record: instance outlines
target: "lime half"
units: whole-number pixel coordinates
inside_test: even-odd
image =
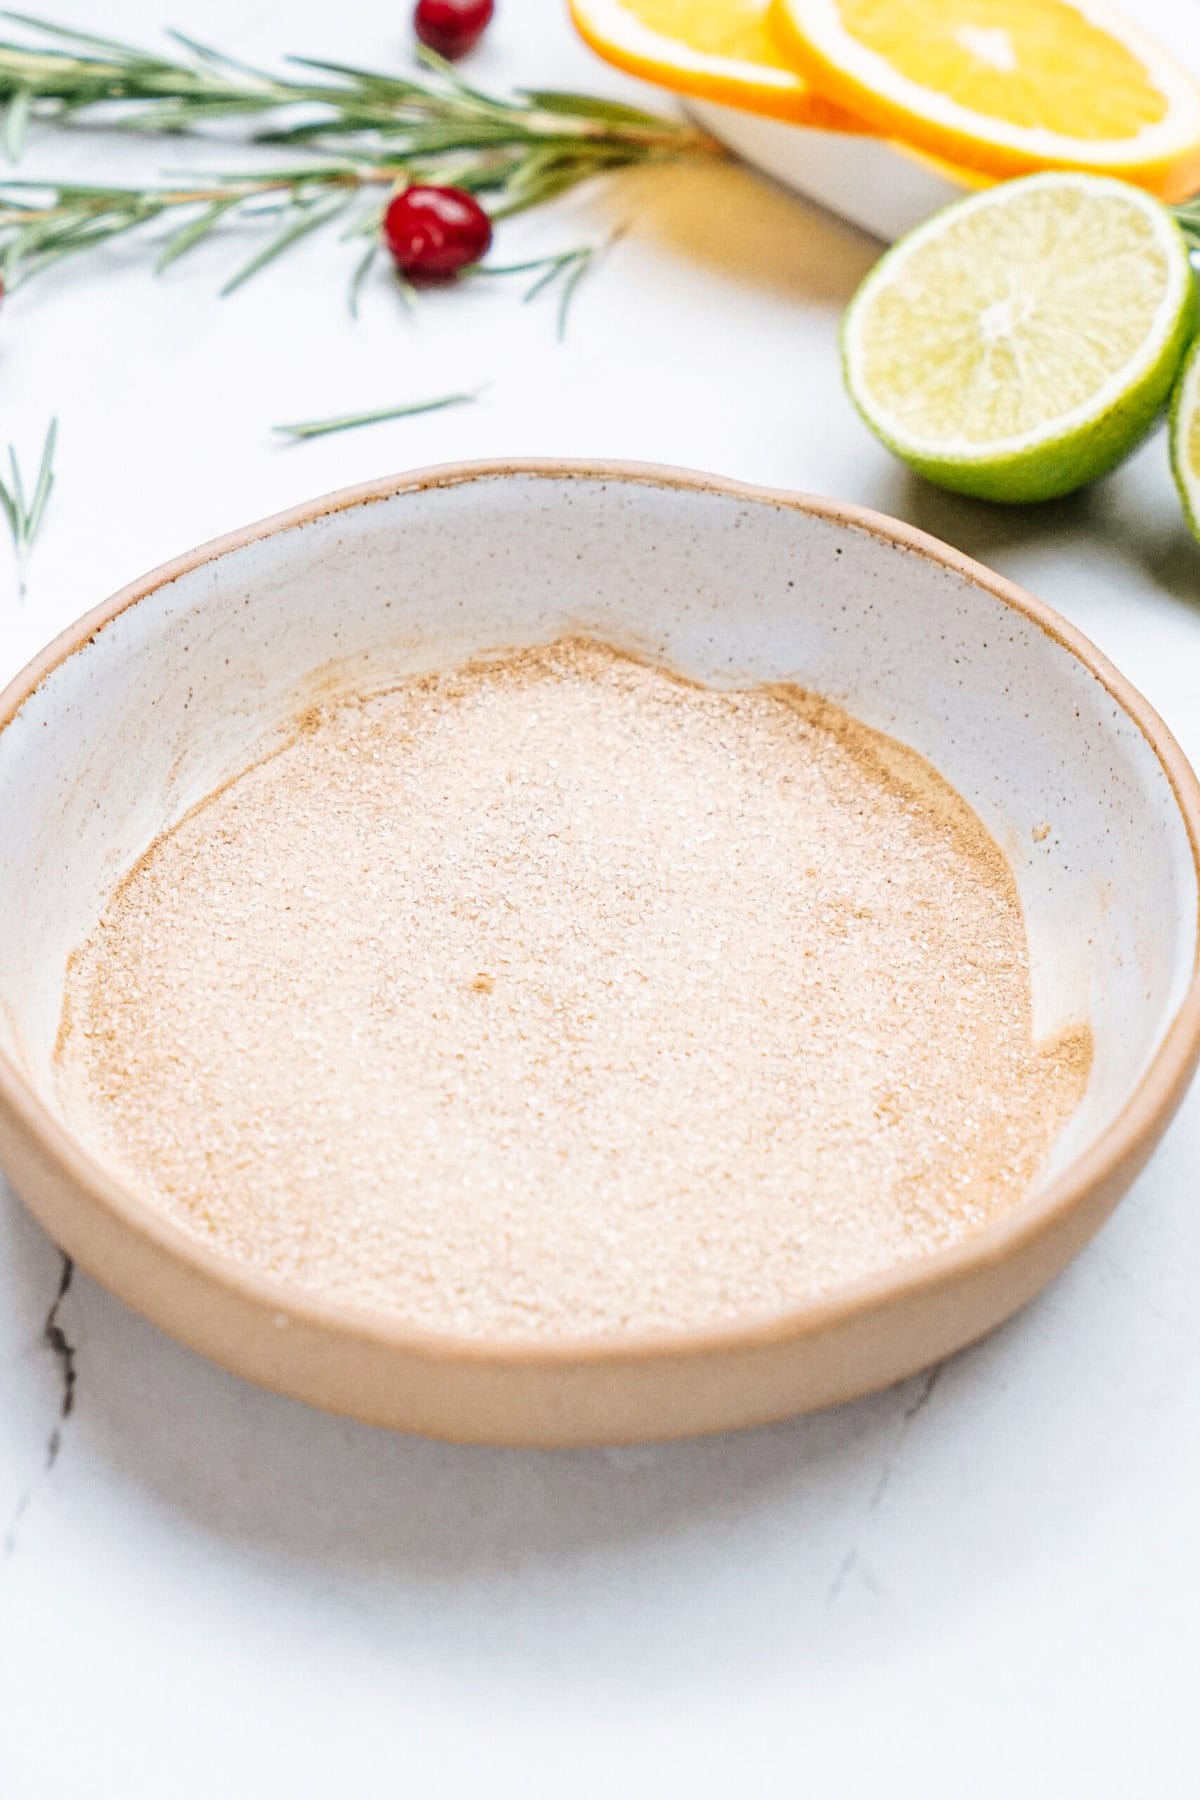
[[[1171,461],[1187,520],[1194,534],[1200,540],[1200,342],[1187,357],[1177,384],[1171,407]]]
[[[1165,404],[1194,325],[1196,302],[1186,240],[1169,212],[1149,195],[1113,179],[1072,173],[1045,173],[1002,184],[948,207],[899,241],[872,270],[850,303],[843,325],[844,374],[850,395],[875,434],[914,470],[946,488],[999,501],[1036,501],[1070,492],[1114,468],[1139,442]]]

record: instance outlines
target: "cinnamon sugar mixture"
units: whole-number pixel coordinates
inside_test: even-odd
[[[792,691],[709,692],[590,644],[572,642],[417,680],[307,716],[290,747],[242,774],[158,840],[125,881],[71,967],[59,1054],[63,1107],[100,1158],[190,1232],[242,1265],[439,1330],[522,1338],[696,1327],[773,1310],[957,1240],[1021,1200],[1087,1083],[1089,1032],[1034,1046],[1024,926],[1009,866],[972,811],[923,761],[826,704]]]

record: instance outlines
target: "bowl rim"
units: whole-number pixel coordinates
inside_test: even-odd
[[[1127,1169],[1132,1177],[1171,1119],[1200,1058],[1200,906],[1198,901],[1192,971],[1186,991],[1131,1096],[1090,1146],[1038,1193],[973,1235],[928,1256],[893,1264],[823,1296],[768,1314],[676,1331],[511,1340],[441,1333],[399,1321],[383,1310],[335,1300],[242,1266],[205,1245],[111,1175],[53,1115],[13,1060],[0,1047],[0,1109],[86,1201],[143,1244],[266,1315],[423,1361],[500,1368],[606,1366],[695,1358],[768,1348],[831,1332],[865,1314],[933,1293],[1016,1258],[1085,1204],[1091,1194]],[[0,736],[56,670],[131,607],[175,580],[248,545],[353,509],[413,493],[513,477],[587,481],[699,493],[805,514],[859,532],[958,575],[1031,622],[1076,658],[1142,732],[1173,793],[1186,831],[1200,892],[1200,780],[1158,713],[1090,640],[1051,607],[999,574],[917,528],[857,504],[666,465],[590,459],[502,458],[437,464],[331,491],[217,537],[158,566],[116,591],[51,640],[0,693]]]

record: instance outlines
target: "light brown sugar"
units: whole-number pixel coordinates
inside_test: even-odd
[[[768,1313],[957,1240],[1021,1201],[1086,1083],[1091,1044],[1086,1028],[1042,1047],[1033,1042],[1026,937],[1011,871],[974,814],[925,763],[826,704],[789,690],[705,690],[596,646],[574,641],[424,678],[313,714],[286,749],[248,770],[159,839],[125,881],[71,967],[59,1054],[62,1106],[96,1154],[154,1205],[228,1257],[294,1284],[440,1331],[520,1339],[684,1329]]]

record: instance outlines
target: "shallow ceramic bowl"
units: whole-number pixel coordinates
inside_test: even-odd
[[[1197,945],[1200,790],[1182,755],[1151,710],[1089,644],[1037,600],[908,527],[846,507],[667,470],[528,465],[455,467],[385,481],[309,504],[182,557],[115,596],[49,648],[0,701],[0,1162],[47,1231],[99,1281],[173,1335],[250,1380],[369,1421],[465,1440],[549,1444],[646,1440],[752,1425],[837,1401],[897,1380],[981,1335],[1028,1300],[1097,1229],[1160,1137],[1193,1069],[1200,1032]],[[821,691],[925,755],[972,803],[1012,860],[1028,922],[1038,1034],[1086,1019],[1096,1035],[1091,1085],[1037,1189],[1022,1207],[959,1246],[777,1316],[686,1335],[518,1346],[438,1336],[287,1288],[222,1260],[134,1197],[87,1156],[58,1112],[51,1066],[67,961],[121,876],[160,830],[271,745],[306,703],[497,648],[542,642],[567,632],[592,634],[718,684],[787,680]]]

